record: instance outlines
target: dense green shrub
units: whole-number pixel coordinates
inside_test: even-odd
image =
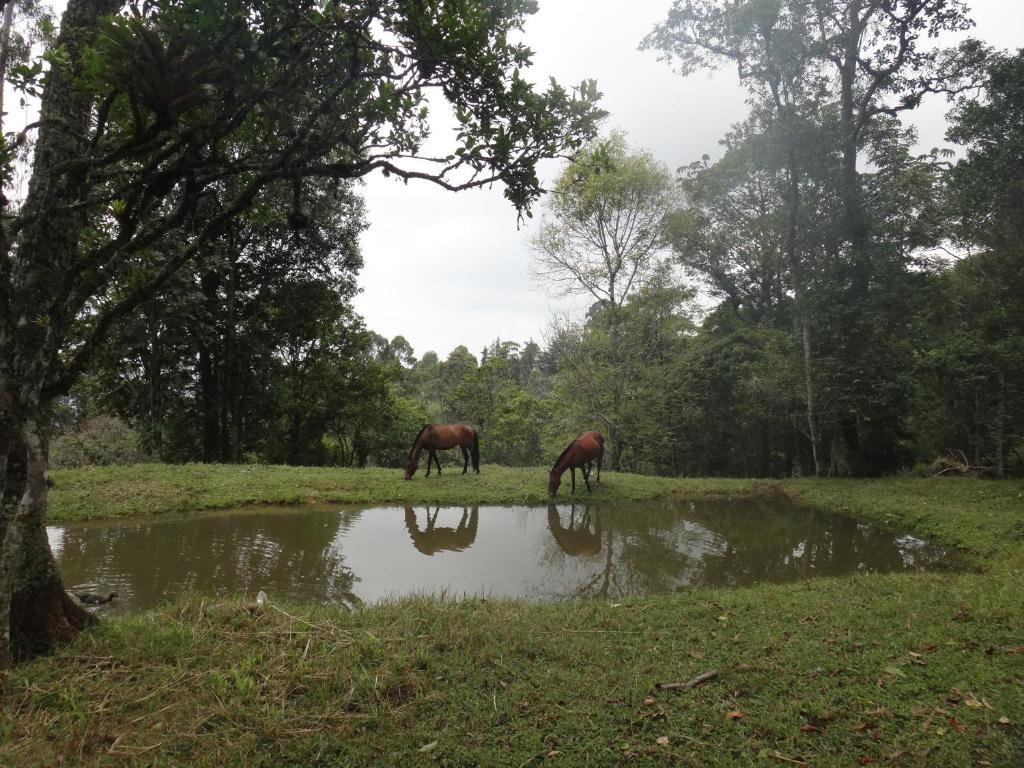
[[[140,463],[148,458],[140,446],[138,434],[123,421],[115,417],[103,415],[89,419],[73,430],[57,435],[51,446],[51,467],[64,468],[92,465],[116,465]]]

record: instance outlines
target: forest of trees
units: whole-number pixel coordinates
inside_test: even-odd
[[[136,314],[117,323],[103,354],[65,402],[56,462],[105,461],[111,444],[138,439],[137,457],[166,461],[247,461],[348,466],[399,466],[422,422],[463,420],[479,428],[484,462],[518,465],[548,464],[580,430],[598,428],[608,437],[608,465],[619,470],[670,475],[868,475],[905,471],[972,471],[998,476],[1021,470],[1024,401],[1024,53],[1002,54],[971,45],[927,59],[919,51],[885,65],[901,75],[875,83],[865,66],[852,74],[853,103],[836,103],[833,88],[844,60],[830,49],[810,48],[817,28],[800,28],[802,53],[781,49],[751,71],[751,116],[726,136],[719,160],[703,159],[673,174],[618,132],[594,141],[562,171],[533,240],[535,278],[556,293],[581,293],[593,301],[585,318],[550,323],[542,342],[497,339],[484,350],[416,353],[402,337],[388,340],[368,329],[350,307],[361,264],[356,238],[365,225],[359,197],[350,186],[310,196],[314,226],[296,235],[287,222],[287,188],[232,227]],[[672,16],[648,41],[694,67],[707,65],[707,51],[740,53],[755,40],[723,38],[728,22],[708,5],[698,28]],[[958,156],[913,153],[914,134],[898,117],[927,91],[953,94],[949,139],[962,148]],[[857,59],[879,61],[882,53],[860,50]],[[963,20],[937,17],[929,23],[957,26]],[[134,432],[100,417],[113,414]]]

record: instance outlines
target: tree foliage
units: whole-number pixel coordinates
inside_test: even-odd
[[[622,133],[614,133],[591,144],[563,169],[556,182],[539,229],[531,242],[534,253],[532,268],[535,276],[542,284],[560,294],[590,295],[596,301],[618,308],[657,271],[660,256],[665,246],[663,222],[672,207],[672,184],[667,170],[648,153],[631,150]]]

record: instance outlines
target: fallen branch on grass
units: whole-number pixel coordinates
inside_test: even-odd
[[[715,678],[718,674],[718,670],[712,670],[702,674],[691,680],[686,682],[656,683],[655,687],[660,690],[685,690],[697,687]]]

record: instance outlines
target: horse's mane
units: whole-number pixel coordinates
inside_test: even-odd
[[[413,452],[419,439],[423,434],[432,424],[425,424],[417,434],[411,447],[409,453],[409,458],[411,458]]]
[[[577,441],[576,439],[573,439],[563,451],[556,460],[552,468],[553,471],[570,450]]]

